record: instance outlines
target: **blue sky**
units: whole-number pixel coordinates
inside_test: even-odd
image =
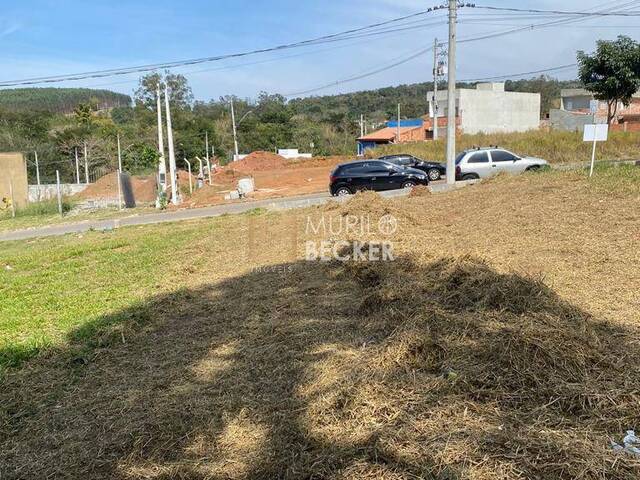
[[[232,53],[296,41],[336,32],[412,13],[443,2],[424,0],[277,0],[273,1],[247,0],[223,1],[187,0],[4,0],[0,16],[0,81],[79,72]],[[206,100],[228,94],[251,98],[263,90],[272,93],[291,93],[308,89],[370,70],[433,44],[433,37],[447,38],[444,11],[432,16],[443,24],[386,36],[288,51],[213,64],[185,67],[174,70],[187,76],[197,99]],[[473,78],[536,70],[575,62],[576,49],[592,50],[598,38],[613,38],[621,32],[636,38],[640,31],[631,19],[610,18],[592,20],[561,28],[545,29],[459,46],[458,78]],[[427,54],[397,68],[355,82],[329,88],[316,94],[343,92],[430,80],[432,53]],[[476,0],[479,5],[585,10],[592,7],[623,4],[625,0]],[[58,86],[101,87],[130,94],[135,87],[137,75],[70,82]],[[509,21],[505,27],[489,19],[482,25],[460,23],[459,37],[502,30],[521,21]],[[574,77],[575,71],[557,75],[562,78]],[[250,62],[265,62],[252,65],[242,65]]]

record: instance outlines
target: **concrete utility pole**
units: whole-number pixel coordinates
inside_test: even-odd
[[[437,96],[438,92],[438,42],[436,37],[434,40],[434,68],[433,72],[434,84],[433,107],[433,136],[434,140],[438,140],[438,100]]]
[[[165,103],[167,127],[167,135],[169,155],[169,169],[171,180],[171,190],[172,188],[171,200],[174,205],[179,204],[176,177],[176,166],[171,119],[168,86],[165,85]]]
[[[85,182],[88,186],[89,182],[89,170],[88,163],[87,144],[85,140],[84,145],[84,158],[85,178]]]
[[[158,166],[159,182],[160,187],[164,193],[167,185],[166,180],[166,167],[164,145],[163,134],[162,119],[161,96],[159,83],[156,90],[157,102],[157,124],[158,136],[159,162]]]
[[[209,159],[210,155],[209,154],[209,147],[208,136],[208,132],[209,131],[205,132],[205,158],[208,159]]]
[[[184,162],[187,164],[188,168],[188,172],[189,184],[190,194],[194,193],[193,192],[192,180],[191,175],[191,163],[185,158],[184,157]]]
[[[397,126],[396,143],[400,143],[400,122],[401,106],[399,102],[398,105],[397,112],[398,110],[397,117]]]
[[[60,215],[63,216],[62,199],[61,190],[60,179],[60,175],[59,170],[56,170],[56,190],[57,196],[58,210]]]
[[[237,138],[237,133],[235,119],[235,115],[233,99],[232,97],[231,102],[231,112],[233,129],[234,145],[234,153],[235,151],[234,161],[236,160],[239,154]]]
[[[121,211],[122,209],[122,196],[121,185],[122,163],[121,150],[120,137],[118,132],[117,137],[117,142],[118,164],[117,180],[118,200],[118,206]]]
[[[365,133],[364,132],[364,116],[365,115],[361,114],[360,119],[360,133],[361,137],[364,137]]]
[[[37,185],[40,186],[40,179],[39,164],[37,151],[35,151],[34,154],[35,154],[35,158],[36,174]]]
[[[81,182],[80,177],[80,172],[78,155],[78,151],[77,147],[74,148],[75,153],[75,157],[76,177],[76,182],[79,186]]]
[[[447,130],[446,163],[446,168],[447,184],[451,185],[455,184],[455,168],[456,146],[456,33],[457,11],[457,0],[449,0],[449,33],[448,56],[448,95]]]

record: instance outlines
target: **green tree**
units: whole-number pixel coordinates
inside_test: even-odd
[[[640,44],[626,36],[619,36],[615,41],[598,41],[596,52],[590,55],[580,50],[577,55],[579,66],[579,77],[585,88],[593,93],[596,99],[608,102],[608,124],[616,117],[618,103],[629,105],[633,96],[640,87]]]
[[[156,91],[158,84],[161,90],[168,86],[171,106],[178,109],[190,109],[194,99],[192,91],[187,79],[183,75],[177,74],[171,74],[168,70],[163,73],[154,73],[148,74],[140,78],[138,87],[135,92],[134,96],[136,104],[141,104],[149,108],[155,108],[156,104]]]

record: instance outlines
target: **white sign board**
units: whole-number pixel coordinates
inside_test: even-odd
[[[583,140],[586,142],[592,142],[607,141],[608,137],[608,124],[588,124],[584,126],[584,133]]]
[[[590,103],[590,112],[593,114],[597,113],[597,112],[599,108],[599,101],[597,100],[591,100]]]
[[[584,126],[584,131],[583,140],[586,142],[593,142],[593,146],[591,162],[590,173],[590,177],[593,176],[594,170],[595,161],[596,149],[597,142],[607,141],[608,137],[608,132],[609,124],[588,124]]]

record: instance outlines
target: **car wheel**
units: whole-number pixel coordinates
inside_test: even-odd
[[[536,172],[540,170],[540,166],[538,165],[534,165],[529,167],[525,170],[528,172]]]
[[[428,170],[427,174],[430,181],[436,181],[440,179],[441,177],[440,171],[438,169],[434,168]]]
[[[346,187],[343,186],[338,188],[335,195],[339,197],[350,195],[354,194],[353,193],[350,188]]]
[[[475,180],[479,179],[479,176],[476,174],[465,174],[464,176],[463,174],[462,180],[465,181]]]
[[[407,189],[412,188],[416,186],[416,182],[409,180],[410,181],[406,181],[402,184],[402,188],[404,189]]]

